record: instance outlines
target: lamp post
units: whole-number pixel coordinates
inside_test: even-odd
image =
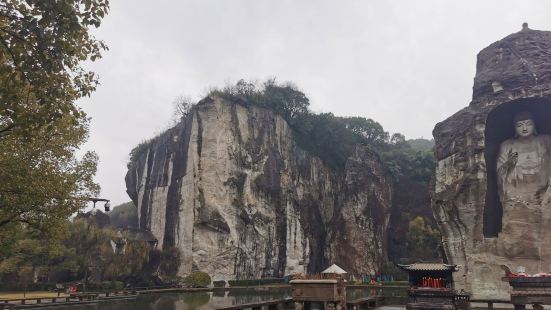
[[[100,202],[105,202],[104,207],[105,212],[109,212],[110,210],[110,201],[109,199],[97,198],[88,198],[89,201],[93,202],[93,206],[95,209],[96,205],[96,202],[102,201]]]

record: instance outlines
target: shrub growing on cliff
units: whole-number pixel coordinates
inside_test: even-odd
[[[184,283],[188,286],[197,288],[206,287],[211,284],[211,278],[207,273],[200,271],[195,271],[197,272],[193,272],[184,279]]]

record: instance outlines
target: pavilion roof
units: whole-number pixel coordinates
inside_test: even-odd
[[[451,271],[453,272],[458,271],[461,266],[459,265],[453,265],[441,263],[414,263],[409,265],[405,264],[397,264],[398,267],[406,271]]]
[[[347,274],[347,272],[337,265],[335,264],[332,265],[323,271],[322,272],[322,273],[327,274]]]

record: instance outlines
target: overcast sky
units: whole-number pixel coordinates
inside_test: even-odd
[[[481,49],[511,33],[519,31],[526,20],[532,29],[551,30],[551,0],[520,1],[372,0],[354,1],[242,0],[153,1],[112,0],[110,12],[95,35],[110,46],[103,58],[90,66],[100,77],[101,85],[91,97],[78,102],[92,119],[90,137],[82,150],[95,150],[101,158],[96,179],[102,187],[102,197],[112,200],[113,205],[129,201],[124,182],[129,151],[140,142],[166,129],[171,121],[174,99],[182,94],[198,101],[210,87],[234,83],[241,78],[264,80],[274,76],[280,81],[292,81],[310,98],[312,111],[330,112],[340,116],[363,116],[380,122],[387,131],[404,133],[407,138],[432,138],[431,131],[436,124],[470,103],[477,54]]]

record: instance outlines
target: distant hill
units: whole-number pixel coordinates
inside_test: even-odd
[[[120,228],[127,228],[138,229],[138,222],[137,209],[132,202],[127,202],[114,207],[112,211],[109,214],[110,222],[113,227]]]
[[[406,141],[411,147],[412,149],[420,151],[432,150],[435,144],[434,139],[430,139],[430,140],[422,138],[419,138],[415,139],[410,139]]]

